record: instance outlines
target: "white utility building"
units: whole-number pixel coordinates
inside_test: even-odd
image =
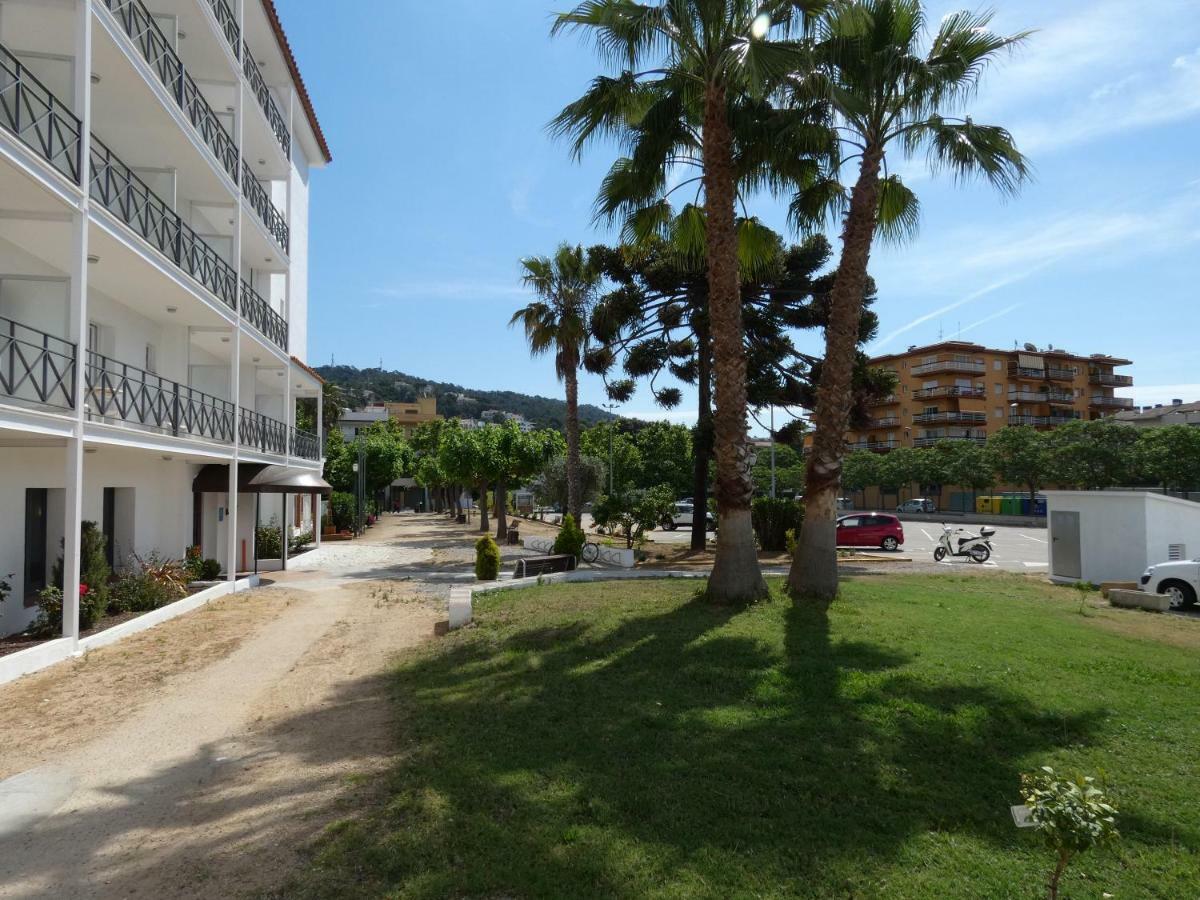
[[[0,534],[0,578],[11,574],[12,593],[0,609],[0,635],[22,630],[35,616],[34,598],[63,557],[64,636],[77,640],[80,522],[93,520],[104,532],[111,563],[119,571],[135,553],[180,558],[191,544],[220,561],[227,579],[253,565],[255,517],[315,533],[321,468],[321,380],[306,366],[308,193],[310,173],[332,160],[271,0],[0,0],[0,502],[7,525]]]
[[[1123,490],[1073,491],[1045,490],[1048,506],[1049,567],[1051,580],[1067,583],[1083,580],[1098,584],[1105,582],[1135,582],[1148,566],[1176,559],[1200,558],[1200,503],[1152,492]]]

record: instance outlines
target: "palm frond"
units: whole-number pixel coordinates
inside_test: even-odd
[[[880,180],[878,200],[877,225],[880,234],[886,242],[898,244],[912,239],[917,234],[920,218],[920,207],[918,198],[902,181],[899,175],[893,175]]]

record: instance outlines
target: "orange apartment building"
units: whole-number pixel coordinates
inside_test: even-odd
[[[894,371],[898,381],[895,393],[872,404],[872,417],[867,427],[848,433],[848,450],[871,450],[883,452],[899,447],[925,447],[946,439],[963,439],[984,442],[989,434],[1012,423],[1049,429],[1075,419],[1096,419],[1134,408],[1132,398],[1117,396],[1113,391],[1132,386],[1132,376],[1115,373],[1115,368],[1132,364],[1129,360],[1102,354],[1083,356],[1055,349],[1039,350],[1029,343],[1023,349],[999,350],[964,341],[946,341],[872,359],[870,364]]]

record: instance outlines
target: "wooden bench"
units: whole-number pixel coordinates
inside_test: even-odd
[[[513,578],[529,577],[549,573],[571,571],[576,568],[576,557],[570,554],[551,555],[530,557],[520,557],[516,561],[513,573]]]

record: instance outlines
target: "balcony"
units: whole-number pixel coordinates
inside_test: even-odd
[[[179,107],[183,111],[201,139],[209,148],[215,158],[234,182],[238,182],[240,158],[238,148],[201,92],[151,14],[139,0],[103,0],[104,4],[116,19]]]
[[[1022,389],[1009,389],[1008,394],[1009,401],[1016,401],[1034,403],[1040,403],[1056,405],[1074,405],[1076,398],[1071,392],[1062,391],[1050,389],[1041,391],[1033,391]]]
[[[88,352],[85,374],[88,420],[110,419],[171,435],[202,438],[222,443],[232,443],[234,435],[235,407],[231,401],[221,399],[130,365]]]
[[[943,441],[955,440],[964,441],[962,440],[981,445],[986,444],[986,435],[954,435],[946,434],[944,435],[930,435],[914,438],[913,442],[913,446],[919,448],[932,446]]]
[[[1132,398],[1097,395],[1093,395],[1090,399],[1089,405],[1093,407],[1123,409],[1133,409],[1134,403]]]
[[[77,185],[81,183],[81,122],[4,47],[0,45],[0,126],[6,129],[64,176]]]
[[[899,418],[894,416],[888,417],[870,419],[867,424],[867,429],[875,429],[897,427],[899,424]]]
[[[868,406],[881,406],[894,404],[899,402],[897,397],[893,394],[886,395],[888,396],[873,399],[868,402]]]
[[[1089,383],[1106,386],[1119,387],[1129,387],[1133,385],[1133,376],[1115,374],[1110,371],[1104,371],[1092,368],[1089,372]]]
[[[1044,368],[1028,367],[1023,367],[1014,362],[1009,362],[1008,373],[1012,378],[1049,381],[1074,381],[1078,373],[1076,368],[1069,368],[1048,366]]]
[[[868,441],[860,441],[847,444],[847,450],[866,450],[883,452],[899,447],[899,441],[894,440]]]
[[[278,108],[247,45],[243,41],[242,48],[243,71],[248,83],[262,110],[286,157],[290,158],[290,149],[291,141],[286,120]]]
[[[239,441],[242,446],[249,449],[256,449],[264,453],[283,455],[287,453],[289,442],[289,427],[281,422],[246,408],[239,410]]]
[[[21,405],[47,406],[63,410],[73,409],[76,352],[74,343],[4,317],[0,317],[0,395],[6,401],[15,401]]]
[[[974,399],[986,399],[986,389],[982,387],[970,386],[972,387],[946,385],[930,388],[921,389],[913,392],[913,399],[919,399],[945,397],[954,397]]]
[[[986,414],[981,412],[949,411],[920,414],[913,416],[914,424],[986,424],[987,418]]]
[[[241,310],[243,318],[279,347],[286,351],[288,346],[288,322],[278,313],[246,282],[241,281]]]
[[[947,356],[915,366],[910,370],[914,376],[938,373],[955,373],[982,374],[987,371],[985,363],[967,357]]]
[[[317,435],[294,428],[290,428],[290,452],[292,456],[314,461],[320,460],[320,443]]]
[[[127,166],[117,158],[94,134],[91,143],[91,197],[101,204],[151,245],[213,294],[231,310],[237,310],[238,278],[236,272]]]
[[[277,210],[266,191],[255,177],[249,165],[243,160],[242,173],[243,192],[274,239],[285,252],[289,252],[289,228],[282,214]]]
[[[1077,414],[1072,416],[1044,416],[1020,414],[1009,414],[1008,425],[1029,425],[1037,427],[1057,427],[1066,423],[1080,420],[1081,416]]]

